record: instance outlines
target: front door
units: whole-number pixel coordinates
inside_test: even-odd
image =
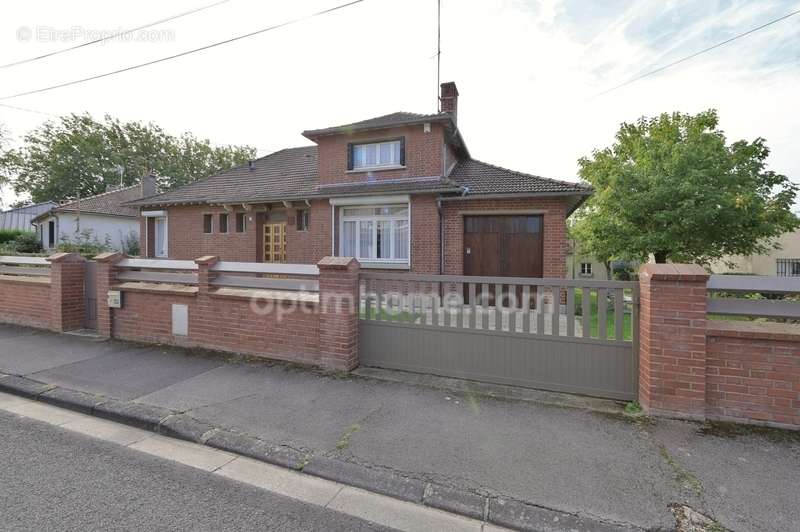
[[[543,221],[541,215],[516,215],[490,216],[465,216],[464,221],[464,275],[506,277],[543,277],[543,240],[542,235]]]
[[[280,223],[268,223],[263,225],[263,262],[286,262],[286,222]]]

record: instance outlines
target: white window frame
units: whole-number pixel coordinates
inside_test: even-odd
[[[352,144],[352,171],[363,171],[371,169],[386,168],[393,168],[402,167],[401,161],[402,143],[402,139],[395,139],[386,141],[358,143]],[[381,146],[387,144],[397,144],[396,154],[398,160],[390,162],[380,162]],[[366,146],[376,146],[376,164],[366,164]],[[357,148],[364,147],[364,165],[359,165],[356,156]],[[396,151],[392,149],[393,155]]]
[[[585,277],[589,277],[593,275],[593,266],[591,262],[580,262],[579,265],[580,271],[580,275]],[[584,266],[588,266],[588,271],[585,271]]]
[[[167,258],[169,253],[168,240],[168,216],[160,216],[158,217],[154,217],[154,258]],[[159,220],[163,220],[164,226],[164,254],[159,254],[158,237],[157,225]]]
[[[412,238],[411,223],[411,207],[410,202],[405,203],[365,204],[341,205],[339,220],[339,256],[344,256],[344,222],[356,222],[356,238],[358,251],[360,255],[361,222],[372,222],[372,246],[373,254],[377,254],[377,233],[378,221],[406,221],[408,225],[408,233],[406,254],[407,258],[399,259],[392,258],[388,259],[373,257],[354,257],[362,263],[371,264],[409,266],[411,259],[411,242]],[[405,215],[396,214],[376,215],[345,215],[345,209],[368,208],[374,208],[405,207],[407,211]],[[390,243],[391,255],[395,255],[393,231],[389,231],[392,236]]]

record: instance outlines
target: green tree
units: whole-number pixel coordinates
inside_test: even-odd
[[[763,137],[750,142],[740,140],[729,145],[723,132],[718,129],[718,116],[714,109],[694,115],[673,113],[622,124],[614,144],[579,160],[580,176],[594,186],[595,193],[578,214],[573,233],[585,250],[604,261],[611,259],[633,259],[645,261],[651,253],[658,262],[694,262],[706,264],[725,255],[761,253],[773,247],[772,238],[800,226],[797,217],[791,211],[798,188],[785,176],[766,169],[769,150]]]
[[[158,177],[160,190],[168,190],[244,163],[255,156],[255,149],[247,146],[212,146],[208,140],[195,138],[190,132],[176,137],[169,134],[153,123],[123,122],[106,115],[103,121],[97,121],[87,114],[79,115],[73,114],[54,121],[46,122],[26,136],[22,147],[6,152],[0,159],[0,174],[13,177],[14,190],[19,194],[28,193],[33,202],[52,200],[56,201],[79,194],[84,197],[104,192],[109,185],[130,185],[136,183],[145,172],[151,171]]]

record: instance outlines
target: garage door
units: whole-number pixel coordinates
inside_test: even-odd
[[[543,277],[543,242],[542,233],[543,221],[541,215],[522,215],[520,216],[466,216],[464,220],[464,275],[519,277]]]

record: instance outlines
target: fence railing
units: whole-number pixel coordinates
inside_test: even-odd
[[[274,263],[255,263],[222,261],[213,265],[210,270],[218,275],[210,282],[214,286],[221,287],[246,288],[268,290],[285,290],[315,292],[319,292],[319,281],[309,277],[318,277],[320,271],[316,265]],[[302,277],[298,279],[288,278],[289,276]]]
[[[637,326],[638,284],[634,282],[593,280],[400,274],[361,272],[361,320],[397,322],[420,326],[451,327],[515,333],[630,342],[634,340]]]
[[[283,290],[319,292],[319,281],[314,278],[320,274],[316,265],[259,263],[219,261],[208,269],[215,274],[209,284],[217,288],[236,288],[270,290]],[[197,285],[199,266],[193,261],[185,260],[137,259],[122,259],[116,265],[120,270],[117,274],[117,280],[124,282],[135,282],[189,285]]]
[[[183,260],[135,259],[122,259],[115,265],[122,270],[117,273],[117,280],[124,282],[138,282],[192,285],[198,283],[198,273],[185,273],[199,270],[195,261]]]
[[[0,275],[25,276],[46,277],[50,276],[50,263],[43,257],[5,256],[0,256]]]
[[[770,294],[779,298],[794,294],[800,294],[800,278],[788,277],[775,277],[740,275],[711,275],[707,284],[708,293],[717,297],[709,297],[707,301],[707,313],[725,316],[741,316],[773,318],[800,319],[800,301],[780,299],[769,299]],[[751,299],[739,297],[745,294],[768,294],[767,299]]]

